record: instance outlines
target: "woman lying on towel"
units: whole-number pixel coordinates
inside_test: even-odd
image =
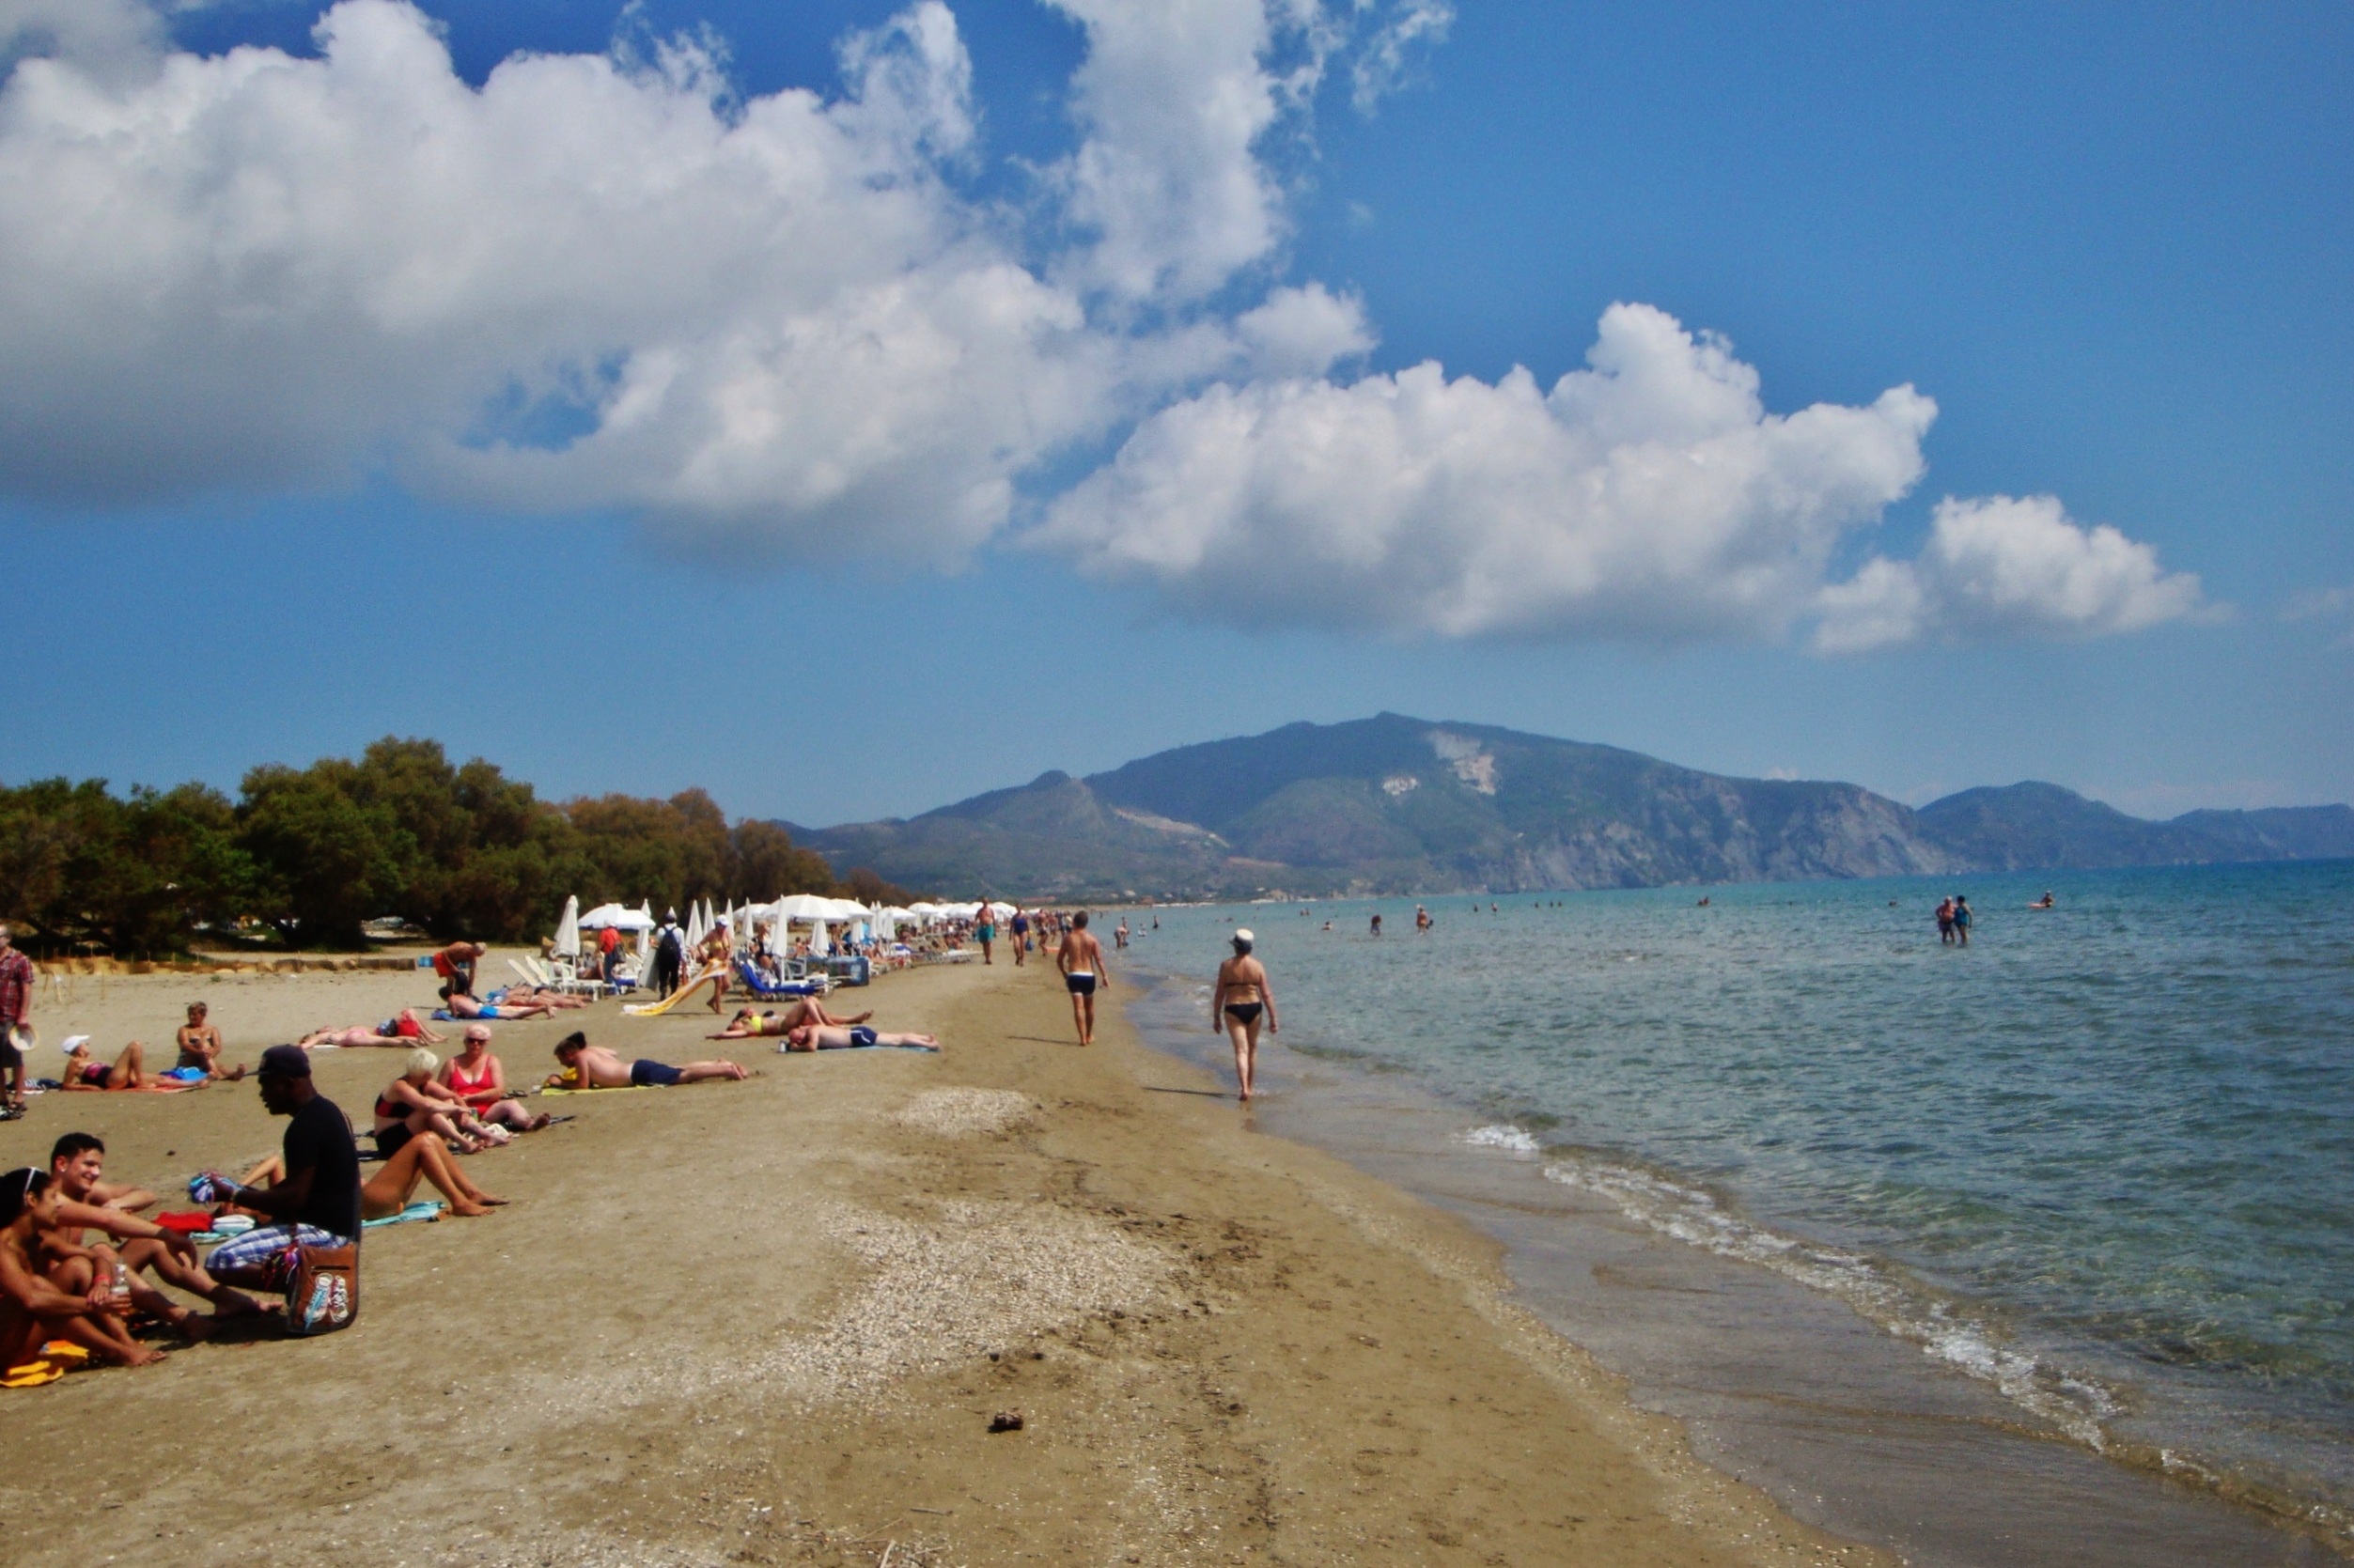
[[[871,1011],[847,1017],[834,1017],[815,998],[797,999],[781,1013],[765,1013],[748,1007],[740,1010],[723,1031],[707,1038],[728,1039],[787,1036],[792,1030],[809,1024],[845,1027],[865,1023],[873,1016]]]
[[[350,1026],[341,1028],[322,1026],[295,1042],[304,1048],[381,1047],[414,1048],[418,1043],[438,1044],[445,1038],[417,1017],[413,1009],[405,1009],[393,1017],[377,1024]]]
[[[171,1092],[199,1086],[206,1080],[201,1074],[193,1082],[148,1073],[144,1066],[144,1047],[136,1041],[128,1044],[113,1064],[97,1062],[90,1053],[86,1036],[74,1036],[67,1041],[67,1053],[61,1087],[68,1091],[131,1091]]]
[[[796,1028],[786,1036],[786,1044],[779,1049],[796,1052],[848,1048],[896,1048],[940,1051],[943,1048],[933,1035],[912,1032],[882,1032],[865,1026],[837,1027],[810,1024]]]

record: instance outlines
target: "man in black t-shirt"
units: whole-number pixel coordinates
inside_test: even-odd
[[[351,1124],[339,1108],[318,1093],[312,1080],[308,1055],[298,1047],[281,1044],[263,1052],[257,1075],[261,1097],[268,1111],[290,1118],[283,1139],[283,1175],[270,1188],[243,1187],[218,1176],[199,1178],[210,1190],[191,1193],[203,1203],[226,1202],[265,1216],[272,1220],[217,1248],[208,1261],[207,1270],[218,1281],[244,1289],[280,1290],[277,1264],[292,1243],[326,1249],[355,1244],[362,1232],[359,1165]]]

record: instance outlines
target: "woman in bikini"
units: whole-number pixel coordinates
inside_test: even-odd
[[[86,1038],[75,1042],[67,1055],[61,1087],[68,1091],[134,1091],[161,1087],[144,1070],[144,1048],[139,1042],[130,1042],[112,1065],[94,1060]]]
[[[874,1016],[871,1010],[852,1016],[834,1016],[814,998],[799,998],[780,1013],[767,1013],[749,1008],[740,1009],[723,1031],[707,1038],[721,1039],[785,1037],[796,1029],[807,1025],[849,1027],[865,1023]]]
[[[1220,965],[1212,998],[1212,1032],[1226,1032],[1234,1048],[1241,1100],[1248,1103],[1255,1092],[1255,1057],[1262,1021],[1270,1033],[1279,1032],[1271,988],[1264,966],[1253,955],[1254,933],[1239,928],[1231,939],[1235,955]]]
[[[244,1078],[245,1069],[242,1064],[226,1070],[220,1061],[225,1046],[220,1031],[209,1023],[209,1005],[200,1001],[187,1004],[187,1021],[177,1032],[176,1041],[179,1056],[175,1070],[199,1070],[210,1079],[236,1081]]]
[[[509,1132],[484,1125],[451,1091],[433,1079],[440,1059],[430,1050],[420,1047],[410,1054],[401,1077],[392,1081],[375,1101],[373,1131],[379,1154],[388,1159],[413,1138],[431,1133],[454,1141],[469,1153],[509,1141]]]
[[[475,1024],[465,1031],[460,1053],[442,1065],[435,1080],[486,1124],[502,1125],[520,1132],[537,1131],[552,1120],[546,1113],[534,1116],[518,1100],[507,1098],[503,1065],[497,1056],[489,1049],[490,1034],[488,1029]]]

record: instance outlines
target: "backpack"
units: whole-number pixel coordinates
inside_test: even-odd
[[[289,1272],[285,1292],[284,1325],[289,1336],[308,1337],[339,1330],[356,1320],[359,1305],[356,1243],[335,1248],[289,1247]]]

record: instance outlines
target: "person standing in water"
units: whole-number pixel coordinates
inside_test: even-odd
[[[1382,916],[1377,911],[1370,916],[1369,934],[1377,938],[1382,934]]]
[[[1955,895],[1952,920],[1955,935],[1958,945],[1966,948],[1969,944],[1972,916],[1965,896]]]
[[[1059,948],[1057,961],[1071,999],[1080,1046],[1091,1046],[1095,1017],[1094,996],[1099,983],[1106,987],[1112,983],[1099,943],[1087,929],[1088,914],[1083,910],[1071,916]]]
[[[1212,1033],[1223,1030],[1229,1035],[1235,1053],[1240,1101],[1247,1102],[1254,1098],[1255,1057],[1262,1020],[1270,1032],[1279,1032],[1271,985],[1263,965],[1253,955],[1255,937],[1251,929],[1237,929],[1231,939],[1234,955],[1220,965],[1212,998]]]

